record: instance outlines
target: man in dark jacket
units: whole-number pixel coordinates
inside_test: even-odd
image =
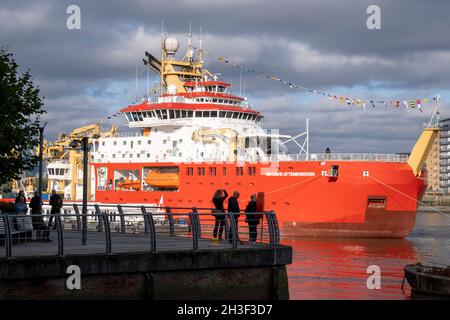
[[[240,215],[240,210],[239,206],[238,199],[240,195],[239,192],[235,191],[234,190],[233,195],[233,196],[228,199],[228,212],[230,213],[234,213],[233,215],[235,219],[236,223],[236,231],[238,235],[238,239],[239,241],[238,226],[238,219]],[[228,238],[231,243],[232,241],[231,226],[229,231]]]
[[[257,236],[257,226],[259,225],[261,217],[261,214],[256,214],[257,210],[256,195],[252,195],[251,200],[248,204],[245,210],[246,214],[246,219],[244,220],[248,223],[249,227],[249,241],[254,244],[256,242]]]
[[[42,206],[43,204],[38,192],[35,192],[34,195],[29,204],[31,211],[32,218],[33,228],[36,232],[36,240],[49,241],[48,236],[48,232],[45,232],[47,228],[46,227],[43,221],[42,214]]]
[[[51,207],[49,222],[48,227],[51,228],[53,220],[55,214],[59,214],[61,209],[63,205],[63,201],[61,196],[55,192],[57,191],[53,189],[52,191],[52,195],[50,197],[49,203]],[[56,229],[56,222],[55,225],[52,229]]]

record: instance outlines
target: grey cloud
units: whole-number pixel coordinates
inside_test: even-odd
[[[196,43],[199,26],[203,28],[204,48],[214,53],[296,83],[341,95],[377,96],[381,98],[404,99],[417,95],[426,96],[440,91],[448,95],[450,80],[449,1],[421,1],[417,0],[377,1],[382,11],[382,31],[369,31],[366,27],[366,7],[374,1],[207,1],[173,1],[169,4],[165,1],[38,1],[13,2],[0,0],[0,29],[7,31],[0,34],[0,45],[8,45],[22,68],[30,68],[36,82],[46,97],[47,118],[50,124],[49,135],[96,121],[132,102],[134,95],[134,82],[132,72],[136,62],[141,62],[145,50],[158,54],[160,37],[161,19],[164,18],[166,31],[184,43],[190,19],[194,29]],[[385,152],[408,151],[420,131],[422,123],[431,112],[413,114],[397,111],[368,110],[364,113],[345,110],[323,99],[306,94],[298,94],[284,85],[245,72],[245,89],[251,103],[265,114],[264,124],[293,134],[303,127],[305,117],[310,116],[312,125],[311,145],[319,151],[332,144],[335,150]],[[224,80],[232,82],[234,86],[233,93],[239,93],[239,69],[218,63],[208,57],[204,57],[211,70],[222,74]],[[72,31],[65,29],[66,7],[70,4],[80,4],[82,16],[82,30]],[[145,94],[145,74],[140,76],[139,95]],[[157,78],[152,74],[151,83]]]

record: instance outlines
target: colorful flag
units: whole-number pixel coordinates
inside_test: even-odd
[[[411,108],[415,108],[415,100],[410,100],[410,104]]]
[[[361,104],[361,100],[359,98],[357,101],[357,104],[360,108]]]
[[[363,107],[365,111],[366,108],[366,100],[363,100]]]
[[[406,107],[409,113],[409,109],[407,101],[403,101],[403,102]]]
[[[421,100],[417,100],[416,103],[418,108],[421,109]]]
[[[428,103],[429,101],[428,97],[427,99],[426,97],[423,101],[424,103]]]

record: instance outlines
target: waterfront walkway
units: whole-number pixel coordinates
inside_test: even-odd
[[[101,232],[89,232],[87,236],[87,244],[82,246],[80,232],[68,230],[64,232],[64,255],[104,254],[106,249],[105,240],[105,235]],[[146,252],[151,251],[151,244],[149,238],[144,234],[131,234],[111,233],[111,254]],[[54,256],[58,254],[58,241],[56,232],[52,231],[50,236],[51,242],[31,241],[12,245],[12,256],[16,258],[23,257]],[[156,251],[160,252],[167,251],[190,251],[193,247],[193,239],[185,236],[169,237],[171,236],[156,236]],[[199,239],[198,244],[198,250],[226,250],[232,249],[232,244],[226,240],[217,241],[210,239]],[[263,244],[252,245],[248,243],[238,243],[238,249],[261,248],[269,248],[269,244]],[[4,252],[0,257],[4,257]]]
[[[212,239],[216,220],[210,208],[191,208],[120,205],[90,205],[84,215],[80,204],[72,204],[65,207],[60,214],[55,215],[43,214],[41,224],[48,225],[51,218],[55,226],[49,232],[50,241],[46,242],[46,234],[37,227],[36,220],[32,223],[33,216],[27,215],[0,214],[0,258],[8,258],[50,256],[54,255],[59,256],[85,254],[109,254],[133,252],[186,251],[211,250],[234,250],[254,248],[274,248],[279,245],[279,230],[275,212],[264,212],[256,213],[259,217],[258,233],[256,242],[249,244],[249,230],[248,225],[245,221],[245,213],[241,212],[241,217],[237,218],[237,214],[224,213],[224,219],[223,240]],[[43,212],[48,214],[48,208]]]
[[[249,244],[248,226],[242,212],[239,218],[235,214],[225,213],[224,240],[212,239],[216,220],[210,209],[188,208],[161,208],[141,206],[90,206],[84,215],[80,209],[76,203],[72,208],[66,208],[59,214],[53,216],[56,228],[50,230],[50,241],[44,241],[48,235],[33,228],[31,216],[0,213],[0,299],[147,299],[285,299],[289,298],[286,265],[292,262],[292,248],[280,244],[278,226],[274,212],[260,212],[257,241]],[[81,290],[73,290],[67,286],[74,268],[79,271]],[[50,216],[44,213],[43,224],[48,225]]]

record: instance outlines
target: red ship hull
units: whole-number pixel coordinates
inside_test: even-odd
[[[407,163],[393,162],[347,161],[331,161],[285,161],[270,164],[264,163],[221,164],[215,163],[95,163],[94,168],[107,167],[107,181],[113,180],[115,170],[138,170],[142,176],[144,167],[155,166],[161,167],[169,166],[178,168],[180,185],[178,191],[136,191],[96,190],[95,202],[112,203],[159,203],[162,195],[166,206],[193,207],[212,207],[211,197],[216,189],[226,189],[229,193],[235,190],[240,192],[241,208],[244,208],[251,194],[265,192],[265,210],[275,210],[283,237],[375,237],[398,238],[406,237],[414,227],[418,203],[426,187],[424,177],[415,177]],[[329,175],[331,166],[338,166],[338,174],[335,178]],[[199,168],[205,168],[200,176]]]

